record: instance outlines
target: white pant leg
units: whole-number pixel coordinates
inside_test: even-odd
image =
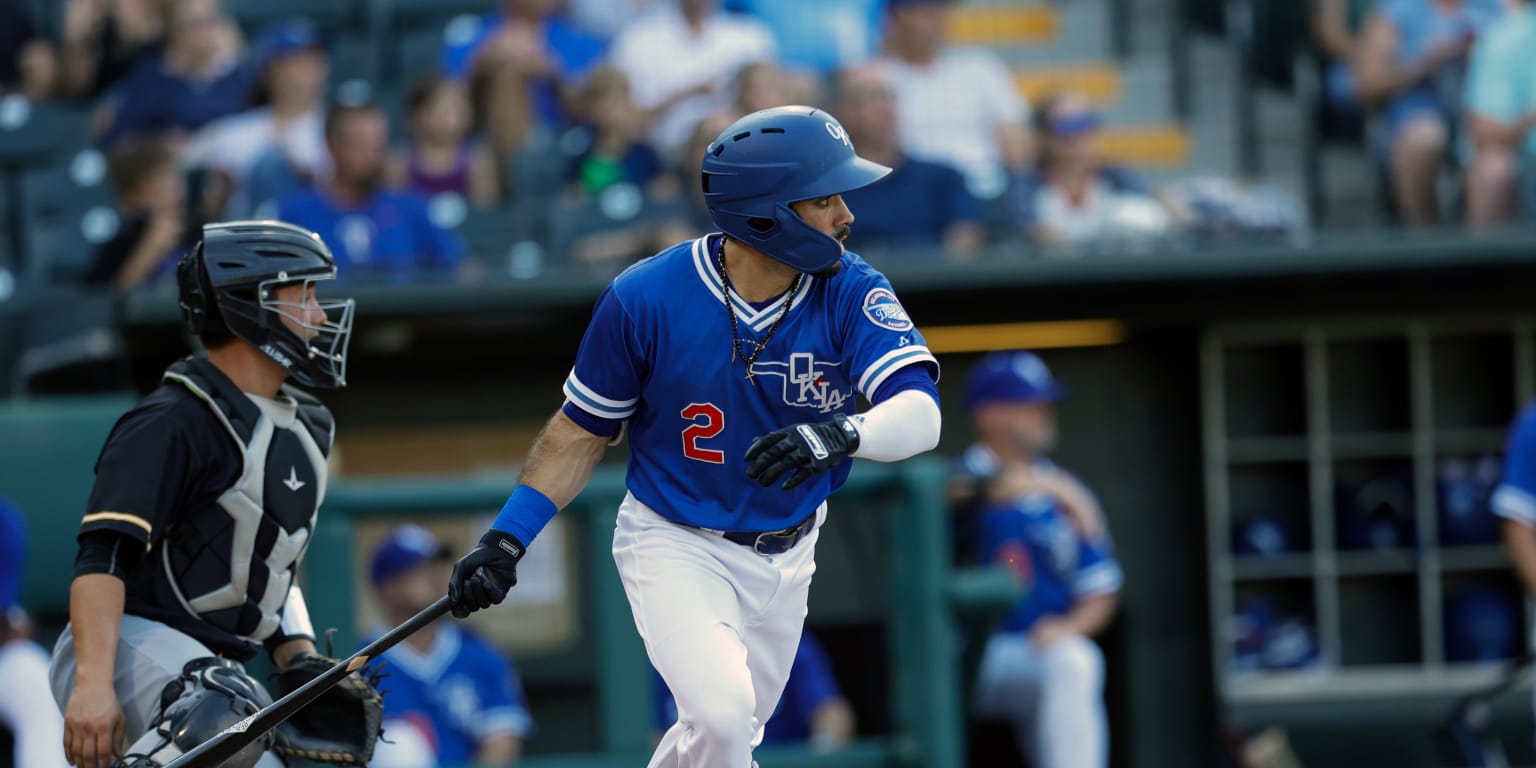
[[[179,677],[186,663],[194,659],[216,655],[211,650],[190,636],[164,624],[127,614],[121,622],[114,671],[114,687],[124,714],[126,740],[129,746],[150,730],[159,708],[161,694],[167,683]],[[50,682],[55,699],[62,712],[74,690],[76,662],[71,626],[67,625],[56,643],[50,670]],[[275,754],[268,752],[257,762],[257,768],[281,768],[284,764]]]
[[[1102,699],[1103,665],[1101,652],[1091,640],[1076,636],[1064,637],[1043,651],[1036,649],[1025,633],[996,633],[988,642],[980,667],[975,706],[979,715],[1005,718],[1012,722],[1022,750],[1038,768],[1101,768],[1107,764],[1107,726]]]
[[[765,559],[748,548],[715,536],[669,522],[629,496],[621,506],[614,541],[614,558],[648,656],[671,690],[678,706],[678,720],[663,736],[649,764],[650,768],[747,768],[767,716],[775,707],[792,663],[805,611],[815,534],[787,554]]]

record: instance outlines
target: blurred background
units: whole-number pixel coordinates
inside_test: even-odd
[[[20,600],[45,647],[63,627],[74,540],[96,453],[115,419],[190,347],[179,326],[172,265],[210,220],[278,217],[317,231],[338,256],[338,294],[358,300],[348,388],[325,397],[339,421],[337,474],[303,575],[313,617],[347,651],[381,624],[379,551],[405,520],[423,525],[451,552],[466,550],[514,485],[517,463],[552,410],[596,295],[627,264],[712,229],[696,187],[701,149],[738,115],[803,102],[835,113],[862,154],[899,170],[846,198],[857,219],[848,245],[888,275],[942,363],[947,430],[937,455],[893,467],[862,463],[833,504],[807,620],[850,716],[844,739],[793,738],[760,751],[763,766],[1024,766],[1005,725],[970,711],[981,645],[1028,589],[971,556],[947,506],[948,463],[974,440],[963,374],[985,351],[1033,348],[1067,386],[1055,459],[1098,493],[1125,577],[1115,621],[1100,637],[1113,766],[1460,765],[1434,739],[1460,700],[1500,681],[1529,644],[1531,622],[1489,509],[1512,416],[1536,394],[1536,163],[1536,2],[1487,0],[0,0],[0,493],[19,508],[29,534]],[[508,605],[467,625],[508,660],[524,765],[639,765],[664,717],[607,550],[626,449],[611,450],[592,488],[540,538]],[[1519,678],[1480,715],[1513,764],[1536,762],[1530,684]]]

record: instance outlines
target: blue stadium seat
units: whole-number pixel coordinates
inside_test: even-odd
[[[106,178],[107,162],[102,153],[92,147],[74,153],[62,164],[25,172],[23,176],[22,203],[29,219],[54,220],[72,218],[92,207],[112,204],[112,193]]]
[[[498,209],[470,209],[456,229],[475,258],[481,261],[493,273],[504,273],[523,279],[536,277],[546,269],[546,235],[543,225],[543,209],[525,205],[516,205]]]
[[[18,95],[0,96],[0,166],[21,167],[32,167],[54,161],[60,154],[91,144],[91,135],[88,112],[84,109],[45,103],[33,103]]]
[[[223,0],[224,8],[254,40],[265,26],[277,21],[296,18],[305,18],[323,29],[336,30],[355,22],[359,19],[358,9],[351,0],[258,0]]]
[[[98,205],[85,210],[74,216],[54,221],[34,222],[27,227],[28,273],[53,284],[79,283],[94,262],[97,248],[117,234],[120,223],[117,213],[109,206]]]

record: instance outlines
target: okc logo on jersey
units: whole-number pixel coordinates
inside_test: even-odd
[[[798,407],[815,408],[821,413],[829,413],[839,410],[853,395],[851,388],[845,391],[835,388],[828,374],[841,364],[817,361],[811,353],[792,353],[788,362],[757,362],[751,368],[755,375],[768,375],[781,377],[783,381],[783,399],[786,404]]]

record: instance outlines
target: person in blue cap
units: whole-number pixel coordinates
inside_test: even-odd
[[[250,54],[255,78],[251,108],[212,122],[192,135],[180,153],[183,168],[204,170],[204,213],[209,216],[246,217],[263,204],[329,175],[331,159],[325,143],[326,88],[330,71],[324,36],[314,24],[301,18],[274,23],[265,30]]]
[[[390,676],[384,701],[385,738],[396,742],[392,735],[409,727],[423,737],[436,759],[431,765],[500,765],[517,759],[533,725],[513,663],[495,648],[452,622],[437,622],[423,628],[384,654]],[[394,529],[374,550],[370,567],[370,580],[388,625],[398,626],[440,598],[452,555],[426,528],[407,524]],[[393,756],[395,745],[380,743],[374,763],[406,764]],[[372,633],[375,638],[385,631],[381,626]],[[427,768],[420,762],[412,768]]]
[[[951,493],[960,508],[974,511],[973,541],[975,561],[1008,566],[1024,589],[1024,595],[988,642],[980,666],[974,704],[976,715],[1010,720],[1029,764],[1046,768],[1098,768],[1107,764],[1107,730],[1102,698],[1104,659],[1093,640],[1113,619],[1123,578],[1099,504],[1089,488],[1046,458],[1057,440],[1054,405],[1065,393],[1038,355],[1026,351],[988,353],[969,373],[965,390],[978,441],[961,456]]]
[[[26,560],[27,542],[25,523],[18,508],[6,498],[0,496],[0,725],[11,732],[14,742],[14,765],[27,768],[63,768],[67,765],[63,749],[63,719],[52,699],[48,681],[49,653],[31,639],[31,623],[20,603],[20,588]]]

